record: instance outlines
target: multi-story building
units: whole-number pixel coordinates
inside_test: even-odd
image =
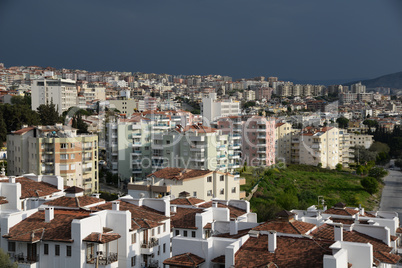
[[[361,82],[355,84],[352,84],[350,87],[351,92],[354,93],[358,94],[365,93],[366,93],[366,87],[364,84],[363,86]]]
[[[234,115],[240,115],[241,112],[240,107],[240,103],[236,101],[230,99],[225,101],[217,101],[217,93],[209,93],[208,98],[202,98],[202,105],[201,107],[203,118],[207,126],[211,122],[221,117],[229,116]]]
[[[68,186],[78,186],[84,188],[87,193],[99,191],[99,186],[98,179],[99,175],[98,170],[98,135],[93,135],[77,134],[77,130],[73,128],[59,124],[53,126],[41,126],[27,127],[13,132],[7,136],[7,145],[8,163],[7,170],[9,175],[19,175],[25,173],[33,173],[39,175],[57,175],[64,178],[64,184]]]
[[[354,154],[353,156],[354,149],[352,148],[350,140],[352,135],[349,133],[344,129],[339,129],[339,163],[341,163],[343,167],[348,167],[350,163],[354,163]]]
[[[128,184],[128,194],[135,198],[146,197],[154,197],[156,198],[169,195],[173,198],[179,197],[181,192],[186,192],[193,197],[209,201],[213,198],[228,200],[232,199],[237,200],[245,197],[245,192],[240,190],[240,185],[244,184],[245,180],[230,174],[217,171],[188,169],[180,168],[165,168],[148,175],[146,180],[134,182]]]
[[[243,125],[242,148],[242,153],[243,161],[247,161],[247,165],[256,166],[269,166],[275,164],[275,121],[272,119],[268,119],[264,117],[258,116],[253,116],[248,119]]]
[[[350,147],[360,146],[364,146],[367,150],[373,143],[373,135],[363,134],[350,133]]]
[[[62,112],[67,111],[69,108],[77,105],[77,92],[76,83],[74,80],[64,79],[48,79],[44,78],[42,79],[34,80],[31,88],[32,104],[32,110],[36,110],[40,105],[53,103],[55,106],[59,114],[62,114]]]
[[[307,127],[300,133],[294,135],[292,141],[292,162],[294,163],[310,165],[316,166],[320,164],[324,168],[335,168],[338,163],[340,163],[339,134],[339,129],[334,127],[327,127],[319,128]]]
[[[357,95],[356,93],[344,92],[339,94],[339,101],[341,105],[343,105],[348,104],[357,100]]]
[[[293,129],[291,124],[287,123],[277,123],[275,126],[275,156],[277,160],[285,161],[285,163],[291,163],[291,146]]]
[[[272,96],[273,89],[268,87],[257,87],[255,91],[255,98],[256,100],[260,100],[264,99],[269,100],[271,99],[271,94]]]

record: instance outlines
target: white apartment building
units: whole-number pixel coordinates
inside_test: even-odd
[[[67,79],[48,79],[44,78],[42,79],[34,80],[31,89],[32,106],[32,110],[36,111],[39,106],[43,104],[50,104],[52,101],[60,115],[62,112],[66,111],[71,107],[77,105],[77,94],[76,81]]]
[[[187,192],[193,197],[199,198],[204,200],[209,201],[215,198],[227,200],[234,199],[238,200],[245,197],[245,192],[240,190],[240,185],[245,184],[245,179],[230,174],[217,171],[188,169],[180,168],[165,168],[148,175],[146,180],[133,182],[128,185],[128,194],[135,198],[144,197],[155,197],[155,198],[168,195],[173,198],[178,197],[180,193]]]
[[[209,93],[208,97],[202,99],[202,103],[201,112],[206,125],[209,125],[213,121],[221,117],[229,116],[234,115],[241,115],[240,102],[234,101],[230,100],[232,99],[219,101],[217,99],[217,93]]]
[[[27,127],[13,132],[7,136],[7,147],[8,163],[7,170],[9,175],[20,175],[26,173],[33,173],[39,175],[55,175],[63,177],[65,186],[76,186],[84,188],[87,193],[99,191],[98,154],[98,136],[90,134],[77,134],[77,130],[73,128],[59,124],[53,126],[41,126]]]
[[[291,150],[292,162],[302,164],[317,166],[319,163],[324,168],[329,168],[334,169],[341,160],[339,156],[341,152],[339,148],[339,129],[332,127],[315,128],[311,127],[307,127],[300,133],[294,135],[292,139],[292,146]]]

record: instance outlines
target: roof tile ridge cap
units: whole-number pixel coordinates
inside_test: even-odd
[[[187,252],[186,255],[190,261],[191,262],[194,264],[195,264],[195,262],[190,256],[191,253]]]

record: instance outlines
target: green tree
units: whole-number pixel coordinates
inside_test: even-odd
[[[369,150],[372,151],[379,153],[382,152],[388,153],[390,152],[390,148],[387,144],[380,142],[377,141],[375,142],[370,146]]]
[[[339,127],[339,128],[343,128],[345,129],[347,128],[349,123],[349,119],[346,118],[342,116],[343,117],[337,118],[336,122],[338,123]]]
[[[0,114],[0,143],[1,147],[4,141],[5,143],[7,136],[7,129],[5,121],[3,117],[3,115],[1,111]]]
[[[368,173],[369,176],[374,178],[378,180],[379,180],[387,175],[388,173],[384,168],[378,167],[374,167],[370,169]]]
[[[3,250],[4,249],[0,249],[0,267],[5,268],[16,268],[18,267],[17,263],[13,263],[9,257]]]
[[[80,114],[77,114],[73,116],[72,123],[72,127],[78,129],[77,132],[77,133],[81,134],[82,133],[88,133],[88,125],[85,123]]]
[[[366,191],[371,194],[373,194],[377,192],[379,187],[378,185],[378,181],[374,178],[370,177],[366,177],[361,180],[361,184]]]
[[[338,171],[342,171],[343,166],[341,165],[343,164],[339,163],[336,165],[336,170]]]
[[[61,117],[56,109],[56,106],[55,106],[52,101],[50,104],[44,104],[40,105],[37,109],[40,119],[41,124],[44,125],[53,125],[57,123],[61,123],[62,122],[62,118]]]
[[[371,161],[375,161],[377,156],[377,153],[364,148],[364,146],[356,146],[354,150],[355,161],[358,163],[366,163]]]

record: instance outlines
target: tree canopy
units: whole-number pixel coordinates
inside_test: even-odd
[[[59,114],[55,106],[52,101],[50,104],[44,104],[40,105],[37,109],[38,115],[39,113],[40,123],[43,125],[53,125],[57,123],[61,123],[62,122],[62,118]]]
[[[342,116],[343,117],[337,118],[336,122],[338,123],[339,128],[343,128],[343,129],[347,128],[349,123],[349,119],[346,118]]]

